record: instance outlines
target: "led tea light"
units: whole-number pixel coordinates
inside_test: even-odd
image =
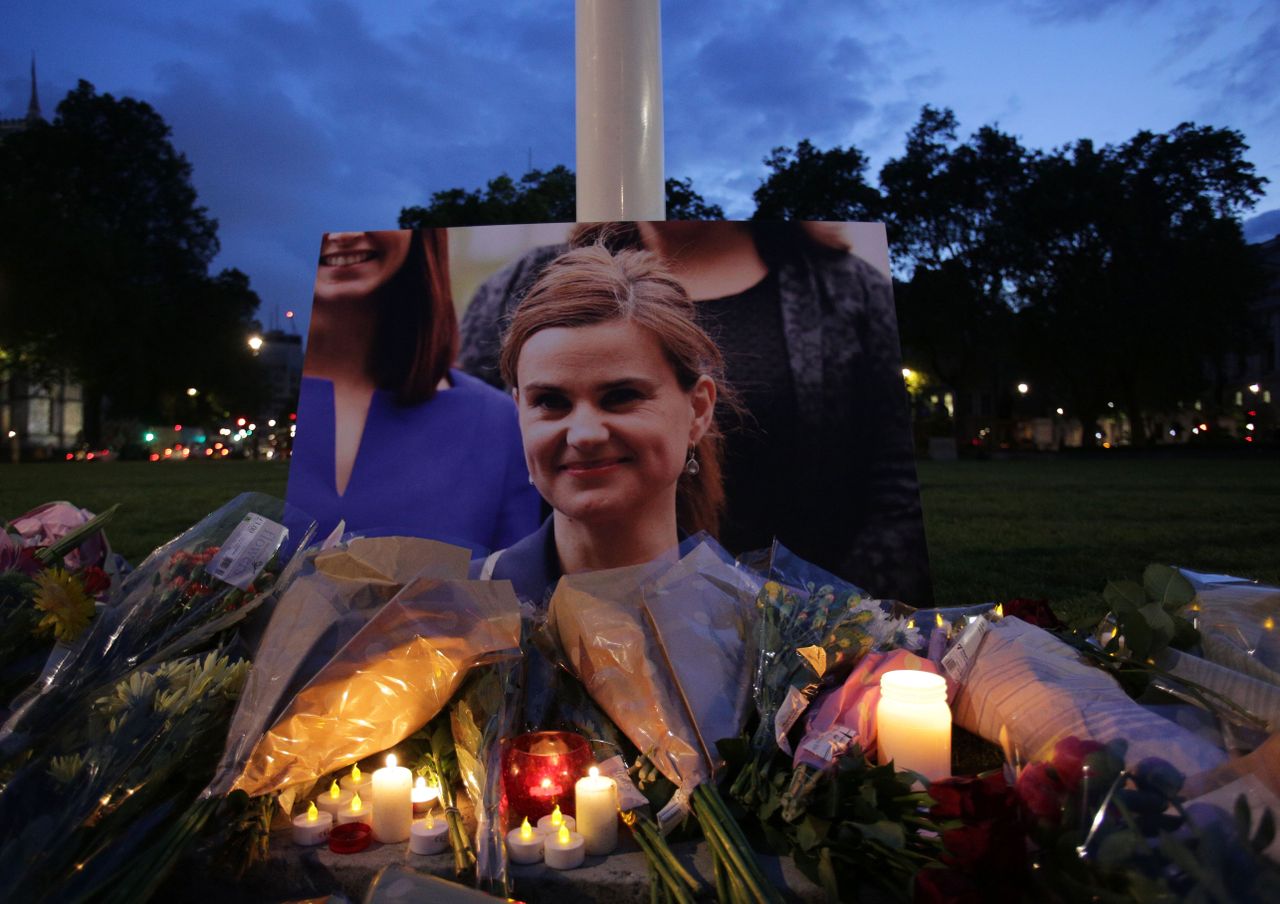
[[[328,790],[317,797],[315,801],[318,808],[328,813],[335,819],[343,808],[348,807],[353,796],[353,792],[341,789],[338,782],[334,780]]]
[[[519,828],[510,830],[507,834],[507,848],[509,857],[512,862],[520,864],[529,864],[538,862],[543,859],[544,835],[533,828],[526,817]]]
[[[583,836],[570,830],[567,824],[561,824],[557,833],[544,835],[544,860],[549,867],[560,870],[572,869],[581,865],[585,857],[585,845]]]
[[[876,714],[878,758],[881,765],[893,760],[897,769],[916,771],[931,781],[948,777],[951,773],[951,714],[946,702],[946,680],[941,676],[930,672],[915,670],[896,670],[885,673],[880,679],[881,695]]]
[[[424,819],[412,821],[410,832],[410,849],[413,853],[425,855],[437,854],[443,852],[448,845],[447,833],[448,829],[447,822],[443,819],[437,820],[429,813]]]
[[[363,801],[359,793],[355,793],[347,807],[340,811],[336,821],[339,826],[358,822],[372,827],[372,807]]]
[[[372,795],[372,776],[362,772],[357,764],[353,764],[351,771],[348,775],[342,777],[340,781],[342,788],[352,792],[353,794],[358,793],[369,799]]]
[[[295,844],[302,846],[312,846],[320,844],[327,840],[333,824],[333,815],[329,812],[323,812],[319,810],[314,802],[310,802],[306,813],[300,814],[292,818],[292,838]]]
[[[538,819],[536,830],[545,834],[558,832],[562,825],[567,826],[570,832],[576,831],[576,821],[574,817],[562,814],[558,804],[551,813]]]

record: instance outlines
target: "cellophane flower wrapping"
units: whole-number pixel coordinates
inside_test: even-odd
[[[400,537],[355,538],[329,548],[312,547],[300,554],[298,573],[282,593],[255,645],[254,663],[232,719],[223,756],[208,793],[215,796],[227,793],[265,732],[280,717],[285,706],[308,684],[370,620],[414,578],[465,579],[469,561],[468,550],[430,540]]]
[[[211,645],[269,598],[288,561],[279,553],[287,537],[285,502],[263,494],[248,493],[238,496],[148,556],[122,583],[110,606],[100,613],[72,651],[55,667],[45,672],[0,729],[0,761],[26,750],[68,717],[84,696],[147,664],[161,662]]]
[[[473,667],[489,662],[520,644],[520,606],[509,583],[416,577],[383,606],[290,701],[269,730],[258,741],[232,788],[257,796],[300,785],[309,785],[322,776],[399,743],[442,711]]]
[[[451,706],[450,717],[459,772],[476,814],[475,867],[476,886],[492,894],[507,897],[511,890],[508,877],[505,837],[506,820],[502,782],[502,744],[516,734],[521,700],[521,651],[516,648],[497,654],[497,660],[474,671],[459,691]]]
[[[660,560],[637,566],[564,576],[556,587],[549,606],[549,621],[567,662],[591,696],[632,743],[686,796],[698,785],[711,778],[716,767],[715,741],[738,734],[745,709],[744,684],[750,668],[748,652],[752,627],[753,578],[729,562],[723,550],[707,537],[678,559]]]

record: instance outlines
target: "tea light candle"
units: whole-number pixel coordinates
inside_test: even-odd
[[[547,866],[560,870],[572,869],[581,865],[585,857],[585,846],[583,836],[570,830],[567,824],[562,824],[557,833],[545,835],[543,855]]]
[[[413,782],[410,770],[397,764],[396,756],[392,753],[386,757],[386,766],[375,771],[373,775],[373,817],[372,826],[374,839],[382,843],[398,843],[408,839],[413,818],[412,790]]]
[[[448,828],[445,820],[435,820],[429,812],[424,819],[412,821],[410,835],[410,849],[413,853],[427,855],[442,853],[448,845],[447,832]]]
[[[322,810],[327,812],[335,819],[344,807],[349,804],[353,796],[353,792],[340,789],[338,782],[334,779],[328,791],[318,796],[315,801],[316,805]]]
[[[320,844],[327,840],[333,823],[333,815],[329,812],[321,812],[312,801],[306,813],[293,817],[292,824],[292,836],[294,843],[303,846],[312,846]]]
[[[558,832],[563,824],[572,832],[576,829],[576,821],[574,817],[563,814],[557,804],[552,813],[539,818],[537,825],[537,831],[545,834]]]
[[[427,786],[425,777],[418,775],[411,793],[412,811],[414,817],[422,817],[432,808],[439,796],[439,789],[435,786]]]
[[[951,773],[951,714],[946,702],[946,683],[943,676],[920,670],[896,670],[885,673],[881,678],[881,698],[877,707],[876,724],[879,763],[884,764],[892,760],[897,768],[915,771],[931,781],[948,777]]]
[[[529,864],[541,861],[543,856],[544,838],[543,834],[533,830],[526,816],[520,827],[510,830],[507,834],[507,844],[508,854],[512,862],[520,864]]]
[[[341,787],[353,793],[358,793],[368,797],[372,797],[372,777],[362,772],[357,764],[353,764],[350,774],[341,777]]]
[[[575,785],[575,810],[578,830],[585,840],[586,852],[595,855],[603,855],[611,853],[617,845],[617,828],[618,818],[617,785],[613,779],[599,774],[597,766],[591,766],[587,777],[578,780]]]
[[[336,821],[339,826],[357,822],[372,826],[372,808],[360,798],[359,793],[355,793],[348,806],[338,813]]]

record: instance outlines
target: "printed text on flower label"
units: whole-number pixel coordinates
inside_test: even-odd
[[[246,515],[221,547],[219,553],[209,565],[210,575],[246,591],[283,543],[288,533],[286,527],[257,514],[251,513]]]

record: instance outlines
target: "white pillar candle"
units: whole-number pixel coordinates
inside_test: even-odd
[[[427,785],[425,777],[419,775],[415,781],[411,796],[413,816],[416,818],[424,816],[433,807],[439,796],[439,788]]]
[[[333,823],[332,813],[320,811],[314,803],[310,803],[307,812],[294,817],[292,821],[292,837],[295,844],[306,846],[312,846],[320,844],[326,841]]]
[[[946,702],[946,682],[942,676],[919,670],[896,670],[885,673],[880,679],[881,697],[877,708],[876,723],[878,758],[881,764],[893,761],[897,769],[911,770],[920,773],[930,781],[948,777],[951,773],[951,714]]]
[[[356,792],[348,805],[339,812],[336,818],[336,824],[341,825],[355,822],[359,822],[372,826],[372,808]]]
[[[575,809],[578,832],[583,836],[587,853],[594,855],[606,855],[613,851],[617,843],[618,806],[617,801],[617,783],[611,778],[600,775],[597,766],[591,766],[587,777],[579,779],[575,786]]]
[[[342,809],[349,804],[353,796],[353,792],[341,789],[336,780],[331,783],[329,790],[317,796],[315,802],[318,808],[329,813],[332,817],[336,817]]]
[[[576,821],[574,817],[562,814],[559,805],[556,805],[552,813],[539,818],[536,828],[538,832],[547,833],[557,833],[563,824],[572,832],[576,830]]]
[[[522,864],[531,864],[542,860],[544,835],[533,828],[526,817],[519,828],[510,830],[507,834],[507,847],[510,860],[515,863]]]
[[[543,856],[547,865],[555,869],[564,870],[576,868],[583,863],[585,856],[585,846],[583,836],[575,832],[570,831],[567,825],[561,825],[560,829],[554,834],[549,833],[544,836],[544,845]]]
[[[382,843],[398,843],[409,839],[413,815],[412,793],[413,781],[410,770],[397,765],[395,754],[386,757],[386,766],[375,771],[373,775],[373,818],[372,827],[374,839]]]
[[[429,813],[424,819],[412,821],[410,832],[410,849],[413,853],[427,855],[442,853],[448,845],[447,831],[448,827],[445,819],[435,820]]]
[[[357,763],[353,765],[349,774],[342,777],[340,781],[341,787],[353,793],[358,793],[367,798],[372,798],[372,776],[361,771]]]

